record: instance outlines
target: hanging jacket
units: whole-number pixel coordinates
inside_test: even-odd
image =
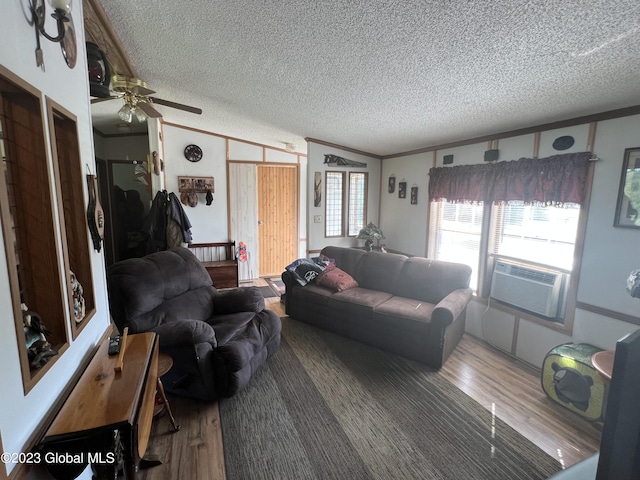
[[[169,200],[167,233],[167,243],[169,248],[171,247],[180,246],[182,242],[186,243],[190,243],[192,239],[192,235],[190,230],[192,226],[178,198],[174,193],[169,193]],[[174,225],[179,233],[171,234],[171,230]]]

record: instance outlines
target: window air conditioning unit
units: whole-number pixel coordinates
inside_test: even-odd
[[[563,273],[534,266],[501,260],[496,260],[493,272],[490,296],[505,303],[551,318],[557,317],[559,300],[561,296]]]

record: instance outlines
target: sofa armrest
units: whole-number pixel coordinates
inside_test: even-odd
[[[258,287],[244,287],[226,291],[218,291],[214,299],[214,314],[228,314],[242,312],[252,312],[259,313],[265,309],[265,304],[264,297]]]
[[[286,287],[286,291],[290,291],[292,289],[296,286],[300,286],[300,285],[294,277],[289,271],[285,270],[281,275],[281,278]]]
[[[214,348],[217,347],[217,341],[214,329],[208,323],[198,320],[177,320],[179,321],[167,322],[157,326],[150,330],[159,335],[159,346],[163,348],[170,347],[192,346],[201,343],[210,343]]]
[[[433,309],[431,323],[437,327],[444,328],[454,322],[457,317],[464,311],[470,300],[472,295],[472,289],[470,288],[455,290],[442,299]]]

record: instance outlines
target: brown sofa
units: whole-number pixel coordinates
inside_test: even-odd
[[[347,273],[357,281],[358,286],[340,292],[321,286],[315,280],[302,287],[291,272],[286,271],[281,275],[286,287],[284,299],[287,314],[291,317],[423,363],[435,368],[440,368],[456,346],[464,333],[466,307],[471,298],[472,291],[469,287],[471,268],[466,265],[388,253],[368,252],[359,249],[329,246],[323,249],[320,254],[335,260],[335,266]]]

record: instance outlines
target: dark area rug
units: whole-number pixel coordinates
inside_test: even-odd
[[[266,281],[268,284],[277,294],[279,296],[283,295],[285,292],[285,285],[281,278],[277,277],[272,277],[274,278],[266,278]]]
[[[233,398],[219,401],[228,480],[265,479],[421,479],[463,479],[502,480],[545,479],[561,469],[559,463],[431,369],[417,363],[284,317],[281,349],[254,375],[248,386]]]

